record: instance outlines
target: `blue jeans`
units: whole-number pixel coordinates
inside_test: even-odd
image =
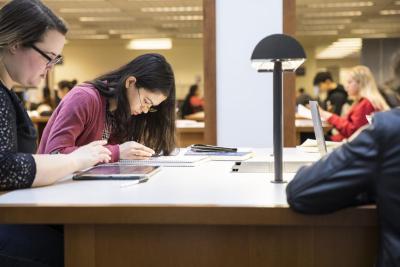
[[[63,247],[63,232],[54,227],[43,225],[0,225],[0,266],[5,267],[58,267],[64,266]]]

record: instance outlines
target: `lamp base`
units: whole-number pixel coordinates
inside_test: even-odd
[[[276,184],[280,184],[287,183],[287,181],[286,180],[278,181],[272,180],[269,182]]]

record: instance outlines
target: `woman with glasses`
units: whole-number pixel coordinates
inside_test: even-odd
[[[103,75],[91,81],[75,87],[61,102],[50,119],[43,133],[39,148],[39,153],[69,153],[81,146],[98,139],[108,140],[109,145],[105,146],[112,152],[112,162],[121,159],[145,159],[151,157],[154,153],[167,155],[171,153],[175,147],[175,84],[173,70],[164,57],[158,54],[143,54],[120,68]]]
[[[110,159],[110,151],[103,147],[104,141],[94,142],[68,155],[33,155],[36,150],[36,131],[26,111],[16,95],[11,89],[14,85],[37,86],[45,77],[47,73],[61,58],[60,54],[64,46],[67,29],[63,22],[47,7],[38,0],[15,0],[9,2],[1,8],[0,13],[0,156],[0,190],[8,190],[48,185],[73,172]],[[0,225],[0,266],[63,266],[63,236],[61,231],[49,226],[33,225]]]

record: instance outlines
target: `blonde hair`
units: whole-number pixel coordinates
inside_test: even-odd
[[[352,68],[349,74],[351,78],[357,82],[359,86],[360,91],[359,92],[360,96],[369,100],[375,109],[381,111],[389,110],[390,108],[383,97],[378,90],[376,83],[372,74],[369,68],[365,66],[360,65]]]

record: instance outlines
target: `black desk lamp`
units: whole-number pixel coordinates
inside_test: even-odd
[[[255,48],[251,57],[252,66],[260,72],[273,72],[273,146],[275,179],[271,182],[278,183],[284,183],[282,176],[282,71],[294,71],[306,60],[306,55],[300,43],[294,38],[284,34],[273,34],[262,39]]]

